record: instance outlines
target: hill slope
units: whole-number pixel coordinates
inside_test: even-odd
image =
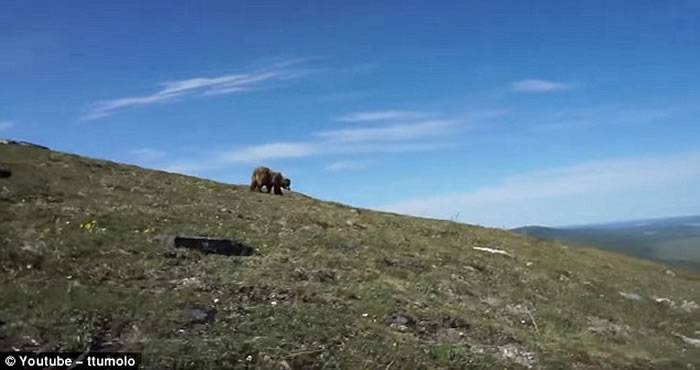
[[[501,368],[648,369],[700,367],[700,350],[680,337],[700,337],[700,280],[697,275],[671,271],[660,265],[591,249],[572,248],[500,230],[356,209],[292,193],[281,197],[249,192],[247,188],[16,145],[0,145],[0,166],[12,169],[12,177],[0,179],[0,349],[125,350],[142,351],[150,368],[223,368],[316,369],[327,368],[370,369]],[[258,249],[253,257],[230,257],[174,248],[169,242],[174,235],[205,235],[238,239]],[[473,248],[504,249],[505,255]],[[657,304],[652,297],[669,298]]]
[[[510,231],[550,240],[558,240],[563,242],[581,245],[589,245],[637,257],[658,261],[669,264],[686,267],[700,272],[700,216],[687,216],[670,218],[611,223],[607,224],[589,225],[561,228],[533,226],[518,228]]]

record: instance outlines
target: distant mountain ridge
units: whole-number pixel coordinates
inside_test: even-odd
[[[556,240],[573,244],[591,246],[632,256],[661,262],[678,266],[682,266],[696,270],[700,270],[700,215],[625,221],[600,224],[559,227],[528,226],[511,229],[511,231],[548,240]]]
[[[700,226],[700,215],[690,215],[686,216],[663,217],[646,219],[637,219],[626,221],[618,221],[602,223],[580,225],[576,225],[561,227],[569,229],[596,227],[610,228],[631,227],[642,227],[651,225],[656,226],[671,226],[692,224],[695,226]]]

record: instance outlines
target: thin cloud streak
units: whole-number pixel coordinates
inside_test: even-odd
[[[136,160],[140,162],[152,162],[164,159],[168,155],[165,151],[149,148],[141,148],[139,149],[135,149],[128,152],[131,157]]]
[[[278,69],[244,74],[231,74],[212,78],[200,77],[182,80],[168,81],[159,84],[162,88],[151,95],[129,97],[99,101],[92,104],[89,110],[81,119],[86,120],[93,120],[109,116],[127,108],[172,102],[179,98],[194,95],[209,96],[244,92],[254,90],[265,82],[289,80],[305,76],[310,71],[301,71],[286,69]],[[284,64],[277,64],[275,68],[285,67],[304,61],[300,60]]]
[[[642,124],[666,120],[672,117],[675,112],[675,108],[665,108],[633,107],[614,105],[585,109],[560,111],[553,114],[548,114],[535,118],[541,123],[531,126],[531,131],[538,131],[565,130],[577,128],[592,127],[603,125],[608,126],[618,126]]]
[[[443,135],[451,131],[456,128],[456,123],[451,121],[436,120],[414,123],[371,128],[343,129],[317,132],[313,135],[326,140],[340,142],[356,142],[379,141],[403,141]]]
[[[412,111],[398,110],[386,110],[382,111],[362,112],[357,112],[338,117],[334,120],[341,122],[373,122],[393,120],[402,120],[422,118],[428,115],[425,113]]]
[[[309,140],[288,142],[273,142],[249,146],[234,150],[214,153],[198,160],[175,163],[164,168],[166,171],[191,173],[195,171],[213,170],[239,164],[259,164],[270,160],[302,158],[325,155],[354,155],[372,153],[398,153],[439,150],[450,146],[445,141],[445,137],[461,128],[459,121],[445,120],[430,120],[386,126],[343,129],[314,132]],[[340,161],[330,165],[325,169],[332,171],[359,169],[364,164],[354,161]],[[388,119],[389,115],[364,116],[359,118]],[[397,117],[396,113],[390,116]]]
[[[254,145],[231,151],[221,151],[195,161],[178,162],[164,168],[166,171],[191,173],[195,171],[213,170],[239,164],[258,164],[270,160],[303,158],[324,155],[352,155],[374,153],[397,153],[427,151],[443,149],[449,146],[444,140],[446,136],[454,132],[461,127],[458,121],[442,120],[431,120],[404,124],[396,124],[388,126],[321,131],[312,133],[313,138],[305,141],[264,143],[259,145]],[[329,166],[326,170],[347,170],[360,165],[347,161]]]
[[[389,153],[393,154],[411,152],[431,151],[445,148],[449,145],[442,143],[388,143],[384,142],[370,143],[331,143],[318,141],[320,142],[284,142],[255,145],[236,150],[219,152],[207,158],[202,158],[196,161],[178,162],[162,167],[164,171],[193,174],[203,171],[220,169],[232,165],[254,165],[271,160],[294,159],[325,155],[353,155],[373,153]]]
[[[333,172],[352,171],[360,170],[368,168],[369,164],[367,161],[349,160],[344,161],[340,161],[332,163],[326,166],[326,170]]]
[[[655,206],[657,195],[672,184],[688,184],[700,181],[700,151],[660,157],[634,158],[589,162],[567,167],[555,168],[550,170],[530,172],[506,178],[500,183],[466,192],[406,200],[392,204],[376,207],[378,209],[419,216],[446,219],[457,213],[464,215],[464,219],[499,226],[505,223],[511,226],[540,223],[536,209],[547,207],[554,209],[553,214],[578,211],[594,204],[605,203],[606,196],[616,199],[618,195],[636,191],[655,195],[641,198],[647,201],[649,207]],[[578,207],[571,207],[574,202]]]
[[[291,142],[283,143],[274,143],[251,146],[240,150],[223,153],[218,158],[218,162],[227,164],[246,163],[250,163],[274,159],[307,157],[316,154],[321,150],[320,146],[315,143],[295,143]]]
[[[0,121],[0,132],[3,131],[8,130],[14,127],[15,125],[14,121]]]
[[[539,93],[550,92],[565,90],[572,88],[572,86],[564,83],[544,80],[536,79],[526,79],[524,80],[516,81],[511,84],[511,90],[518,92]]]

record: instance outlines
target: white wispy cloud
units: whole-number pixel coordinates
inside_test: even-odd
[[[441,120],[435,120],[406,124],[400,124],[388,126],[365,128],[342,129],[326,131],[316,132],[315,136],[329,141],[346,142],[390,141],[403,141],[443,135],[455,129],[457,126],[456,122]]]
[[[352,113],[338,117],[334,120],[342,122],[369,122],[405,120],[422,118],[428,115],[426,113],[420,112],[401,110],[381,110],[383,111],[359,112]]]
[[[477,121],[490,119],[503,113],[486,112],[487,114],[471,114],[456,120],[422,120],[368,127],[340,129],[312,132],[307,140],[287,142],[274,142],[252,145],[232,150],[225,150],[207,154],[195,160],[177,161],[163,168],[167,171],[193,174],[209,170],[214,170],[237,164],[255,165],[278,159],[294,159],[327,155],[356,155],[385,153],[390,154],[443,150],[452,146],[449,136],[465,128],[465,123],[472,124]],[[419,117],[416,111],[404,111],[412,114],[399,114],[394,111],[383,111],[370,114],[356,115],[352,119],[361,120],[387,120],[412,117]],[[328,171],[338,171],[364,168],[368,164],[354,161],[341,160],[326,166]]]
[[[675,112],[674,108],[667,107],[661,108],[617,105],[606,105],[604,106],[592,107],[583,109],[565,110],[545,114],[533,117],[535,121],[540,122],[530,127],[533,130],[551,130],[581,128],[598,126],[602,125],[607,126],[616,126],[633,125],[654,122],[658,122],[672,117]]]
[[[456,132],[463,127],[461,120],[424,120],[396,124],[368,127],[330,130],[313,132],[309,139],[289,142],[272,142],[210,153],[197,160],[178,161],[164,168],[166,171],[190,173],[217,169],[232,165],[241,164],[253,165],[279,159],[291,159],[327,155],[353,155],[373,153],[400,153],[437,150],[449,147],[448,136]],[[385,111],[371,114],[356,115],[352,119],[363,120],[388,120],[400,117],[417,117],[417,114],[395,113],[398,111]],[[338,171],[364,168],[367,164],[348,160],[332,163],[325,168],[330,171]]]
[[[314,143],[300,142],[281,142],[279,143],[273,143],[251,146],[238,150],[226,152],[219,155],[217,161],[225,164],[246,163],[251,163],[274,159],[307,157],[319,153],[321,149],[318,144]]]
[[[511,90],[518,92],[527,92],[536,93],[551,92],[565,90],[572,88],[570,84],[559,82],[536,79],[525,79],[523,80],[516,81],[511,84]]]
[[[240,164],[255,165],[263,163],[266,161],[278,159],[289,159],[307,157],[319,154],[328,149],[328,147],[325,148],[314,142],[275,142],[256,145],[246,146],[242,148],[231,150],[223,150],[212,153],[202,157],[185,161],[177,161],[161,168],[166,171],[171,172],[194,174],[203,171],[214,170],[228,166]]]
[[[167,172],[185,174],[195,176],[199,176],[201,171],[203,171],[218,168],[215,166],[213,166],[205,161],[178,161],[158,167],[157,169]]]
[[[221,169],[231,165],[245,164],[250,165],[258,165],[270,160],[287,159],[294,159],[325,155],[348,155],[388,153],[395,154],[399,153],[429,151],[447,148],[448,144],[437,142],[407,142],[335,143],[320,141],[312,141],[308,142],[295,142],[271,143],[249,146],[239,149],[220,152],[194,160],[178,161],[161,168],[165,171],[192,174],[196,174],[202,171]]]
[[[376,92],[370,91],[358,90],[360,91],[348,91],[328,93],[314,96],[313,99],[324,102],[340,102],[358,100],[365,99],[371,97]]]
[[[151,162],[158,161],[163,159],[168,155],[165,151],[149,148],[142,148],[138,149],[134,149],[129,151],[129,155],[135,160],[139,162]]]
[[[249,73],[224,75],[215,77],[199,77],[181,80],[163,82],[159,84],[160,89],[150,95],[125,97],[121,98],[98,101],[92,104],[87,113],[82,116],[83,120],[91,120],[109,116],[119,111],[127,108],[171,102],[183,97],[197,95],[218,95],[245,92],[258,88],[264,83],[299,78],[306,75],[308,71],[288,69],[289,66],[303,62],[295,60],[294,63],[278,63],[269,69]]]
[[[366,169],[369,165],[369,161],[351,160],[347,160],[341,161],[334,162],[326,166],[326,170],[334,172],[347,171],[359,170]]]
[[[462,215],[462,220],[494,226],[516,226],[528,224],[543,224],[582,223],[601,220],[595,218],[604,217],[626,219],[662,214],[664,210],[681,209],[686,203],[691,207],[700,207],[700,202],[691,200],[699,196],[700,191],[693,191],[689,185],[700,182],[700,151],[666,156],[619,159],[588,162],[566,167],[525,173],[507,178],[493,185],[459,193],[413,199],[382,206],[375,208],[406,214],[436,218],[449,219],[456,214]],[[691,189],[687,193],[679,192],[678,187]]]
[[[3,131],[8,130],[14,127],[16,122],[12,121],[4,120],[6,121],[0,121],[0,132]]]

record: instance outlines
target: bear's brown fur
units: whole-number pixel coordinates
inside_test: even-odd
[[[273,171],[266,167],[261,166],[255,169],[251,177],[251,181],[250,190],[262,192],[262,187],[265,186],[268,194],[274,189],[274,194],[282,195],[281,189],[291,190],[291,180],[285,177],[279,172]]]

